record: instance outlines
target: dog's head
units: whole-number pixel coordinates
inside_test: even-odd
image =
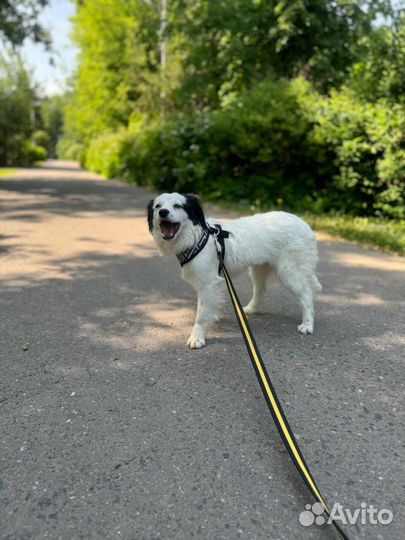
[[[184,195],[177,193],[165,193],[150,201],[147,208],[148,221],[149,229],[152,234],[159,249],[164,253],[177,253],[194,244],[198,239],[201,233],[200,228],[207,228],[204,214],[200,200],[197,196],[190,194]]]

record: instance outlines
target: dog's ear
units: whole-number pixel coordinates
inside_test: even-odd
[[[185,195],[186,201],[184,208],[188,216],[194,225],[199,225],[206,229],[207,229],[207,226],[203,209],[200,200],[196,195],[192,194]]]
[[[147,208],[147,217],[148,221],[149,231],[152,232],[154,227],[153,226],[153,209],[154,199],[153,199],[148,203]]]

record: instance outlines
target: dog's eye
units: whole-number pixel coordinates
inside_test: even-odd
[[[173,208],[178,209],[182,208],[183,207],[179,204],[175,204],[174,203]]]
[[[155,209],[159,209],[161,206],[162,205],[158,204],[155,206]]]

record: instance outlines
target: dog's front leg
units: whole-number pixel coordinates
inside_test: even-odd
[[[223,293],[222,280],[217,278],[214,283],[210,281],[195,287],[198,297],[198,302],[195,322],[190,336],[187,343],[188,347],[197,349],[205,346],[205,341],[206,333],[218,317],[223,298]]]

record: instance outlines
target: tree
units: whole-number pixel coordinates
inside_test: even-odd
[[[93,136],[107,130],[113,130],[128,124],[129,117],[136,107],[138,111],[153,110],[158,106],[159,95],[158,72],[159,61],[157,43],[157,33],[159,25],[158,1],[126,0],[88,0],[77,4],[77,13],[74,19],[74,39],[81,49],[79,69],[76,78],[74,95],[67,108],[67,121],[69,129],[75,131],[78,140],[87,141]]]
[[[49,98],[45,98],[41,104],[41,116],[44,130],[45,130],[49,138],[46,146],[49,157],[53,158],[56,157],[56,147],[63,130],[64,122],[64,109],[66,105],[68,97],[67,95],[59,95]]]
[[[384,0],[371,1],[339,0],[228,0],[175,0],[173,4],[175,12],[172,23],[171,34],[181,33],[181,45],[184,55],[184,75],[178,102],[185,101],[193,107],[216,107],[234,93],[273,72],[277,77],[288,77],[302,75],[314,82],[322,91],[342,83],[359,52],[358,43],[362,36],[370,32],[377,13],[388,11],[388,3]]]
[[[20,46],[26,38],[30,38],[35,42],[43,43],[48,49],[50,45],[50,37],[48,32],[38,21],[38,17],[42,9],[49,4],[49,0],[0,0],[0,35],[13,47]]]
[[[240,91],[271,74],[280,77],[292,77],[303,74],[324,91],[342,82],[358,54],[360,38],[370,31],[377,12],[386,10],[386,0],[363,1],[359,0],[170,0],[168,14],[168,28],[166,32],[168,59],[165,65],[165,76],[161,77],[160,48],[160,16],[161,0],[77,0],[77,13],[74,19],[74,38],[81,51],[73,98],[67,108],[67,127],[77,140],[86,143],[102,132],[116,130],[131,124],[131,116],[142,114],[152,117],[157,116],[161,108],[161,95],[165,94],[165,108],[169,116],[204,109],[214,109],[227,103]]]
[[[22,160],[25,152],[27,143],[33,131],[35,118],[35,90],[30,80],[30,76],[23,64],[19,54],[13,53],[8,60],[4,57],[0,57],[0,163],[4,165],[12,164]]]
[[[405,77],[404,73],[405,59],[405,8],[397,10],[393,10],[389,22],[375,29],[372,33],[364,37],[361,44],[364,50],[362,57],[355,62],[350,73],[349,84],[361,98],[371,101],[375,101],[382,97],[396,102],[405,100]]]

